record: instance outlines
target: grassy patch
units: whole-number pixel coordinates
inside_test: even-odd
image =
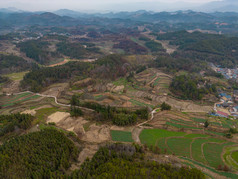
[[[175,155],[182,156],[190,157],[190,145],[192,141],[192,139],[188,138],[170,138],[167,140],[167,144],[170,149]]]
[[[189,134],[183,137],[192,138],[205,138],[210,136],[203,134]]]
[[[206,161],[203,155],[202,150],[202,145],[209,142],[213,142],[222,143],[226,141],[215,138],[199,138],[197,139],[193,142],[191,146],[192,148],[192,158],[197,161],[201,162],[206,163]]]
[[[180,129],[182,128],[187,129],[201,129],[203,128],[199,128],[185,125],[182,124],[169,122],[167,120],[166,124]]]
[[[205,130],[206,132],[220,136],[224,136],[224,133],[214,132],[216,131]]]
[[[161,78],[157,78],[154,82],[154,84],[152,85],[157,86],[160,79]]]
[[[196,122],[202,123],[206,122],[206,119],[200,118],[192,118],[192,120],[194,120]]]
[[[60,129],[55,126],[44,124],[40,124],[39,127],[40,130],[49,129],[55,129],[60,131],[64,133],[64,134],[68,134],[69,132],[62,129]]]
[[[121,78],[117,80],[112,83],[117,86],[123,85],[126,86],[128,84],[128,80],[127,82],[126,78]]]
[[[149,106],[153,108],[155,106],[148,104],[144,103],[133,99],[128,100],[134,105],[139,106]]]
[[[176,119],[171,119],[169,120],[173,123],[176,123],[188,125],[193,125],[194,123],[190,121],[186,121],[179,119],[174,120]]]
[[[131,132],[123,131],[121,131],[111,130],[111,136],[113,141],[126,142],[133,142],[132,136]]]
[[[238,164],[238,151],[236,151],[232,153],[231,156],[233,160],[235,160]]]
[[[159,139],[163,138],[177,136],[183,136],[187,133],[181,132],[177,132],[169,131],[162,129],[144,129],[141,133],[139,137],[140,137],[140,140],[142,144],[153,145],[155,145],[157,140],[161,140]]]
[[[59,109],[52,107],[54,108],[43,108],[36,111],[36,116],[35,114],[36,120],[33,122],[36,124],[40,122],[42,122],[47,119],[48,116],[58,111],[59,111]]]
[[[219,167],[218,166],[218,165],[222,165],[223,166],[224,164],[221,157],[222,152],[224,147],[227,146],[235,144],[231,142],[227,142],[229,143],[222,144],[208,143],[204,144],[203,150],[204,154],[205,157],[209,165],[215,168]]]
[[[172,154],[172,152],[166,144],[166,138],[159,138],[161,139],[157,140],[157,145],[162,151],[163,152],[165,153],[165,150],[167,154]]]
[[[5,75],[3,75],[9,78],[14,81],[22,80],[25,74],[29,72],[27,71],[23,72],[15,73],[13,73]]]
[[[226,147],[225,149],[225,152],[223,156],[223,160],[224,159],[226,164],[231,167],[237,171],[238,171],[238,146],[234,146],[230,147]]]
[[[83,127],[85,132],[89,131],[91,123],[90,122],[86,122],[88,123],[83,124]]]
[[[96,95],[98,96],[94,96],[94,97],[96,100],[101,98],[105,96],[101,95]]]

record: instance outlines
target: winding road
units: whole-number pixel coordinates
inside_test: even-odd
[[[157,110],[160,108],[158,108],[154,109],[151,113],[151,118],[148,120],[144,122],[137,125],[137,127],[140,127],[144,124],[149,122],[153,120],[154,116],[155,112],[156,114],[156,110]]]
[[[25,93],[29,93],[43,97],[54,98],[56,104],[62,106],[66,107],[70,107],[72,105],[63,104],[58,102],[58,100],[56,96],[49,95],[39,94],[41,93],[36,93],[29,91],[23,91],[25,92],[13,93],[13,95],[19,95]],[[160,109],[158,108],[154,109],[151,113],[151,117],[150,120],[148,120],[142,123],[138,124],[137,123],[137,127],[141,127],[142,125],[151,121],[151,119],[152,121],[154,117],[154,113],[156,113],[156,110]],[[81,109],[85,109],[89,110],[94,111],[94,110],[88,108],[80,107]]]
[[[12,94],[16,95],[23,94],[24,93],[28,93],[26,92],[33,94],[43,97],[54,98],[56,104],[66,107],[70,107],[72,105],[63,104],[58,102],[58,100],[56,96],[46,95],[38,93],[36,93],[29,91],[23,91],[25,92],[15,93]]]

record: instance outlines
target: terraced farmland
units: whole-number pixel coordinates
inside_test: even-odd
[[[148,123],[152,126],[156,128],[165,128],[171,130],[184,131],[184,132],[199,131],[204,129],[204,124],[207,120],[209,123],[209,128],[204,130],[205,133],[209,135],[224,136],[224,133],[230,129],[231,128],[235,128],[233,127],[237,126],[236,121],[235,121],[228,119],[213,117],[203,114],[200,115],[203,117],[193,117],[195,113],[184,113],[176,111],[158,111],[155,116],[154,120]]]
[[[2,107],[6,107],[13,106],[17,104],[18,104],[31,100],[33,100],[41,97],[39,95],[35,95],[27,92],[25,93],[20,94],[16,95],[6,96],[1,96],[0,98],[1,104],[0,104]]]
[[[214,143],[205,143],[203,147],[203,152],[206,159],[209,165],[215,168],[219,166],[220,165],[224,165],[224,163],[223,163],[221,155],[224,147],[227,146],[233,145],[236,143],[229,142],[227,143],[220,144]]]
[[[201,128],[200,128],[192,126],[185,125],[180,123],[176,123],[170,122],[167,121],[166,123],[167,125],[181,129],[181,128],[188,129],[203,129]]]
[[[223,157],[225,161],[228,165],[230,167],[235,168],[233,169],[238,170],[238,146],[234,146],[230,147],[226,147]]]
[[[195,161],[202,163],[211,167],[216,168],[220,165],[223,166],[225,165],[224,161],[222,158],[223,149],[224,151],[228,146],[238,145],[237,143],[229,142],[224,139],[222,139],[203,134],[188,134],[184,132],[179,132],[169,131],[162,129],[144,129],[140,135],[140,140],[142,144],[147,144],[148,146],[152,145],[153,146],[157,146],[163,151],[167,151],[168,154],[176,154],[174,155],[190,158]],[[238,154],[234,153],[234,158],[238,158]]]

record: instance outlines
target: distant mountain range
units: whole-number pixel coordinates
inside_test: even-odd
[[[4,28],[11,27],[31,25],[54,26],[73,26],[83,24],[93,25],[91,24],[105,25],[110,22],[114,24],[121,22],[130,26],[130,24],[138,22],[147,23],[162,23],[164,22],[172,24],[177,24],[181,23],[188,24],[200,24],[200,28],[202,24],[212,24],[219,23],[238,24],[238,13],[234,12],[217,12],[209,13],[190,11],[192,10],[169,12],[154,12],[142,10],[133,12],[104,13],[100,13],[88,14],[70,10],[66,9],[62,9],[57,11],[51,12],[26,12],[15,9],[0,9],[0,30],[3,26]]]
[[[197,10],[205,12],[217,12],[215,11],[220,12],[238,12],[238,0],[224,0],[222,1],[216,1],[205,4],[200,7],[193,9],[196,10]]]

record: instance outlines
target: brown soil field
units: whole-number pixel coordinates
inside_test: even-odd
[[[169,96],[160,96],[153,94],[148,93],[143,91],[139,91],[133,92],[128,91],[129,94],[137,97],[138,98],[142,98],[146,96],[150,97],[152,99],[152,103],[156,104],[160,104],[164,102],[165,102],[170,105],[175,109],[184,112],[209,112],[212,110],[213,106],[203,106],[195,104],[191,101],[185,101],[176,99]]]
[[[58,124],[61,120],[63,120],[67,119],[70,115],[69,113],[63,112],[56,112],[54,113],[49,116],[48,115],[47,123],[52,122],[56,123],[57,126]]]
[[[89,128],[89,131],[85,132],[86,133],[82,136],[81,140],[88,142],[95,143],[100,143],[108,141],[111,139],[110,134],[110,126],[106,125],[102,125],[98,126],[96,124],[92,124]]]
[[[67,59],[62,60],[64,61],[54,64],[47,66],[49,67],[53,67],[63,65],[69,62],[69,60]]]
[[[70,168],[71,172],[72,171],[76,169],[80,168],[80,166],[87,158],[91,159],[98,150],[99,146],[97,145],[87,144],[87,146],[86,144],[81,152],[80,152],[76,163],[73,163]]]
[[[57,83],[59,84],[54,84],[47,88],[48,89],[41,94],[47,95],[56,96],[56,97],[63,91],[68,87],[68,83]]]

